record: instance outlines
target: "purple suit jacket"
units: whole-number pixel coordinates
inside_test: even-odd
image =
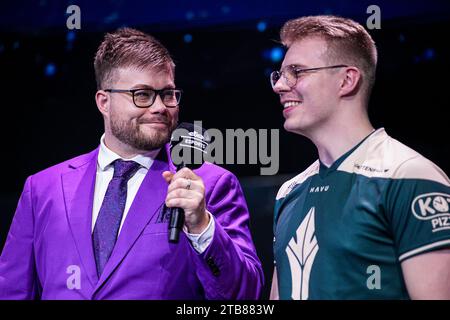
[[[167,184],[161,175],[164,170],[175,170],[169,159],[167,146],[161,150],[144,179],[128,213],[111,256],[100,278],[97,276],[92,242],[91,223],[98,149],[47,169],[29,177],[26,181],[0,260],[0,299],[258,299],[263,282],[263,272],[248,229],[249,215],[245,200],[237,178],[224,169],[212,164],[206,163],[195,172],[204,179],[207,209],[214,215],[216,223],[214,236],[207,250],[200,255],[195,251],[184,233],[180,233],[180,243],[174,244],[168,243],[168,224],[163,207],[167,191]]]

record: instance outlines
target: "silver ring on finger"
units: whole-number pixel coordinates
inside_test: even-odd
[[[190,190],[191,186],[191,180],[189,179],[187,179],[187,183],[186,188],[188,190]]]

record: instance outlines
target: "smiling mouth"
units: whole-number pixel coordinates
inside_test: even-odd
[[[156,122],[143,122],[140,124],[150,124],[163,125],[168,126],[168,123],[164,122],[160,122],[154,121]]]
[[[302,102],[300,101],[287,101],[289,102],[285,102],[283,105],[284,110],[285,109],[291,107],[299,106]]]

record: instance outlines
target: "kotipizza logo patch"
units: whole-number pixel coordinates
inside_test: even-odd
[[[429,193],[418,196],[413,200],[411,208],[413,213],[415,217],[421,220],[431,220],[432,228],[434,232],[447,229],[450,229],[450,195],[442,193]]]

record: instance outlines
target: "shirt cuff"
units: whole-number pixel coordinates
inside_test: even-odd
[[[183,231],[185,232],[193,247],[197,252],[201,254],[202,253],[207,249],[213,238],[215,229],[215,223],[213,215],[208,211],[207,212],[210,218],[210,220],[207,227],[199,234],[192,234],[188,232],[187,233],[187,229],[184,225],[183,227]]]

